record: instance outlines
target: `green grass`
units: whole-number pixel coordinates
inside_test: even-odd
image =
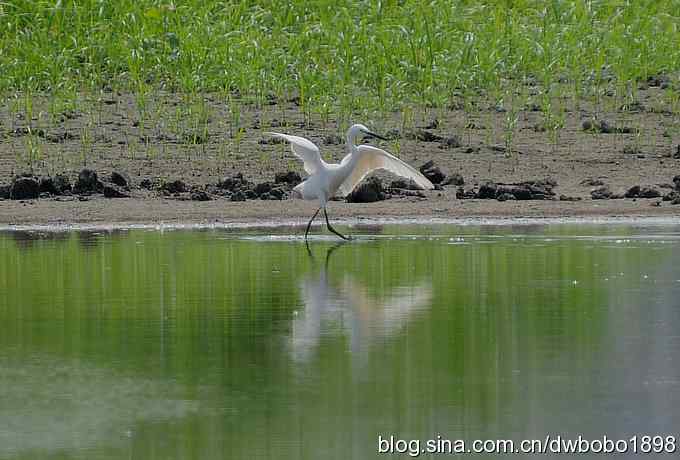
[[[469,1],[304,1],[300,0],[242,1],[130,1],[0,1],[0,93],[11,91],[97,90],[106,86],[143,95],[153,88],[182,92],[226,92],[262,102],[266,97],[299,95],[303,110],[322,114],[337,106],[352,110],[358,106],[383,107],[409,102],[443,106],[459,93],[494,90],[514,81],[534,81],[547,89],[559,79],[570,79],[575,92],[585,92],[609,76],[622,88],[651,74],[676,72],[680,67],[680,0],[653,1]]]
[[[480,113],[488,126],[486,144],[504,143],[507,156],[515,156],[515,140],[526,105],[539,104],[545,140],[555,154],[569,113],[576,117],[583,102],[594,111],[593,117],[618,111],[620,106],[636,101],[639,81],[663,73],[671,84],[653,100],[658,109],[678,113],[680,102],[680,0],[504,1],[327,1],[196,1],[106,0],[0,1],[0,111],[0,136],[18,129],[31,130],[21,146],[11,146],[15,171],[55,169],[79,166],[100,158],[94,146],[101,137],[103,101],[117,98],[108,92],[119,92],[135,99],[131,108],[116,102],[116,112],[125,112],[133,123],[122,130],[126,143],[120,154],[129,158],[168,158],[166,147],[150,141],[155,133],[177,137],[187,157],[203,161],[216,154],[223,165],[241,154],[249,115],[255,108],[264,127],[271,118],[287,124],[286,104],[270,105],[271,100],[296,101],[304,122],[344,130],[351,121],[362,120],[381,125],[396,111],[405,132],[417,123],[454,108]],[[56,155],[35,132],[59,128],[68,114],[81,117],[79,158],[67,152]],[[505,115],[497,127],[491,108],[501,108]],[[211,119],[219,120],[220,130],[207,130]],[[178,106],[163,103],[179,99]]]

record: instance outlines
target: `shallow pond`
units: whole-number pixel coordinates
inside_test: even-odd
[[[362,234],[357,241],[339,245],[325,237],[310,241],[311,255],[301,240],[285,236],[223,230],[167,231],[0,232],[0,458],[281,459],[361,459],[378,457],[378,436],[406,439],[543,439],[546,435],[627,438],[635,434],[680,434],[680,231],[677,226],[586,225],[444,226],[369,226],[353,232]]]

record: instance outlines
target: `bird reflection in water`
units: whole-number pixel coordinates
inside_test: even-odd
[[[346,243],[340,242],[327,250],[323,264],[318,263],[308,246],[307,248],[314,270],[300,282],[301,298],[304,304],[304,309],[298,313],[293,322],[290,341],[291,353],[294,360],[300,362],[310,361],[324,336],[346,335],[349,339],[349,347],[353,355],[364,356],[372,344],[395,336],[422,311],[430,306],[432,298],[432,286],[428,279],[411,286],[402,286],[393,288],[381,296],[370,295],[366,284],[361,282],[354,274],[347,273],[338,280],[329,278],[329,270],[332,254]]]

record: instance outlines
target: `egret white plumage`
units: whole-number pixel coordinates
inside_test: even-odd
[[[347,196],[361,181],[365,177],[374,170],[383,169],[411,180],[424,189],[434,189],[433,184],[419,172],[401,160],[381,149],[364,144],[356,145],[357,137],[365,135],[385,140],[385,138],[372,132],[365,126],[361,124],[354,124],[348,130],[346,136],[348,153],[339,164],[326,163],[321,157],[319,149],[314,143],[303,137],[272,132],[264,133],[285,140],[291,144],[292,152],[303,161],[305,170],[310,176],[293,189],[294,196],[307,200],[319,200],[319,207],[308,223],[305,234],[306,240],[313,220],[323,208],[327,226],[329,230],[345,240],[350,239],[334,229],[330,224],[326,208],[327,202],[338,192],[343,196]]]

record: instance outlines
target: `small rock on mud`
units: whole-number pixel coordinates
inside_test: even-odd
[[[543,180],[534,180],[508,184],[501,184],[493,182],[487,182],[480,186],[475,198],[482,199],[501,199],[498,201],[507,201],[511,195],[516,200],[552,200],[555,194],[553,189],[557,184],[553,179],[545,179]]]
[[[639,185],[635,185],[630,188],[624,193],[624,197],[627,198],[638,198],[640,193],[640,187]]]
[[[218,188],[232,192],[243,189],[252,185],[247,181],[244,178],[242,173],[238,173],[232,176],[224,178],[216,184]]]
[[[663,196],[662,200],[665,201],[671,201],[671,202],[677,199],[680,199],[680,192],[673,190]]]
[[[609,199],[612,197],[612,193],[608,186],[603,186],[598,188],[591,191],[591,198],[594,200],[600,200]]]
[[[367,203],[379,201],[386,199],[385,191],[382,185],[382,182],[378,177],[372,176],[360,184],[347,196],[346,201],[352,203]]]
[[[476,198],[481,199],[495,199],[497,195],[497,189],[498,187],[496,183],[492,182],[488,182],[481,185],[476,195]]]
[[[389,188],[393,190],[395,189],[406,190],[420,190],[420,187],[412,180],[408,180],[403,178],[399,178],[392,181]]]
[[[461,139],[457,136],[451,136],[443,139],[440,146],[438,147],[441,149],[449,149],[458,148],[462,146]]]
[[[253,189],[255,193],[259,196],[263,194],[268,193],[270,192],[272,188],[272,184],[268,182],[264,182],[256,185],[254,189]]]
[[[69,179],[66,175],[62,174],[58,174],[53,176],[52,180],[54,187],[57,191],[57,195],[63,195],[70,194],[72,187],[71,183]]]
[[[640,189],[639,193],[639,197],[642,198],[657,198],[662,196],[660,192],[660,191],[653,187],[649,186],[645,186]]]
[[[37,179],[33,177],[16,177],[10,188],[10,199],[16,200],[27,199],[34,199],[39,197],[40,193],[39,183]]]
[[[96,193],[102,191],[103,185],[98,179],[97,173],[93,170],[85,168],[86,169],[81,170],[78,176],[78,178],[73,188],[74,193],[79,194],[85,194]]]
[[[10,193],[11,185],[5,184],[0,184],[0,199],[9,199],[10,197]]]
[[[246,201],[246,197],[244,193],[240,191],[237,191],[231,195],[230,200],[235,202],[240,201]]]
[[[286,191],[284,188],[280,187],[275,187],[270,190],[269,195],[270,195],[270,199],[278,200],[282,200],[286,198]]]
[[[613,126],[606,120],[585,120],[582,124],[583,130],[605,134],[622,133],[633,133],[634,131],[631,127],[619,127]]]
[[[646,186],[642,187],[637,184],[626,191],[624,195],[625,198],[657,198],[662,196],[659,190],[655,188],[650,186]]]
[[[147,189],[145,190],[150,190],[154,188],[154,181],[150,178],[146,178],[142,179],[139,184],[140,188]]]
[[[115,185],[122,187],[128,187],[129,181],[129,180],[126,175],[117,171],[113,171],[110,176],[110,182],[114,184]]]
[[[130,196],[123,187],[119,186],[115,184],[108,184],[108,183],[104,185],[103,190],[104,197],[109,198],[129,198]]]
[[[287,184],[291,186],[295,186],[299,184],[302,180],[300,174],[294,171],[289,171],[287,172],[275,173],[275,183],[280,184]]]
[[[212,199],[205,191],[199,190],[194,190],[196,191],[192,191],[190,197],[192,201],[209,201]]]
[[[186,185],[183,181],[178,179],[173,181],[163,183],[159,189],[164,193],[169,194],[184,193],[187,189]]]
[[[419,129],[412,133],[409,137],[416,140],[424,142],[441,142],[444,138],[429,131],[421,129]]]
[[[477,195],[475,193],[473,189],[465,190],[463,187],[459,187],[456,192],[456,198],[459,199],[472,199],[476,198]]]
[[[39,180],[39,191],[41,195],[51,195],[56,196],[60,194],[55,186],[53,177],[47,176],[42,176]]]
[[[429,180],[434,184],[441,184],[444,180],[446,176],[440,169],[440,168],[434,165],[434,161],[430,160],[424,164],[419,168],[420,172]]]

